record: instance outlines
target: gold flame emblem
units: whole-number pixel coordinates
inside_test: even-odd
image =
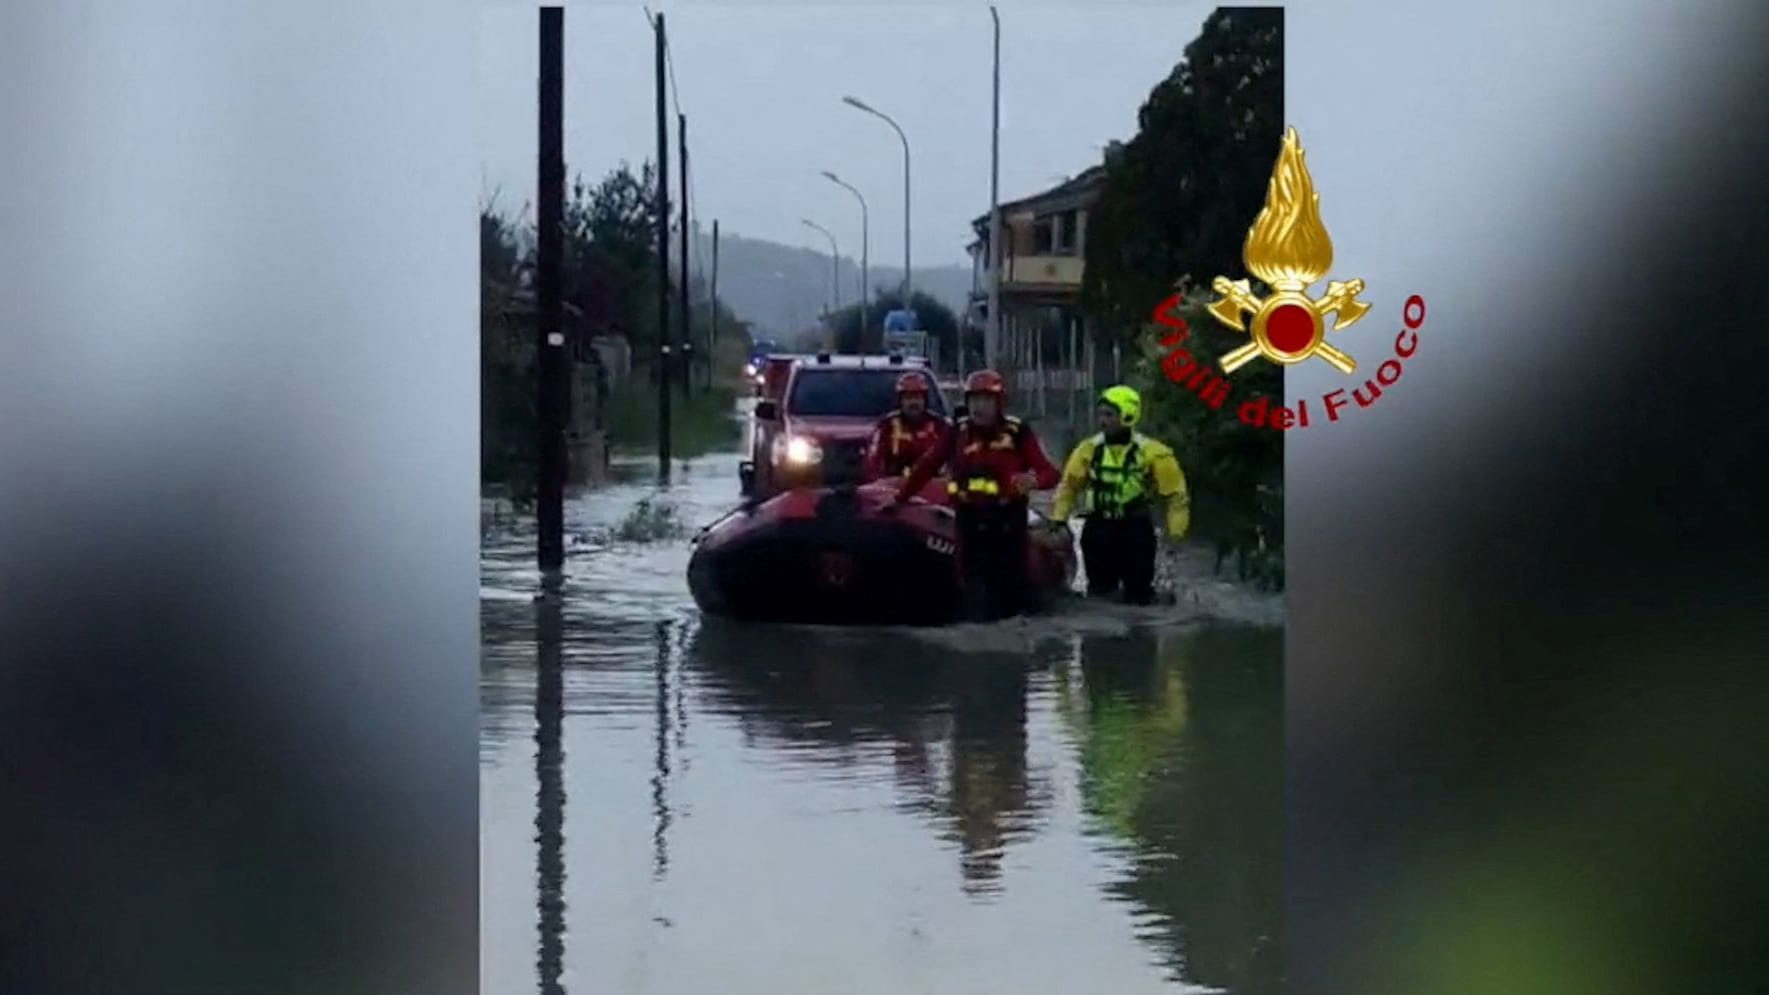
[[[1309,298],[1307,289],[1331,269],[1334,248],[1319,213],[1319,197],[1308,174],[1297,130],[1287,128],[1269,185],[1265,204],[1249,230],[1242,254],[1247,270],[1272,289],[1264,299],[1253,294],[1249,281],[1215,277],[1211,288],[1222,297],[1207,308],[1218,321],[1235,330],[1249,332],[1252,341],[1225,354],[1219,364],[1229,374],[1261,355],[1278,364],[1293,365],[1317,355],[1345,374],[1357,368],[1353,358],[1325,341],[1326,315],[1337,314],[1334,332],[1357,322],[1371,307],[1357,297],[1365,288],[1364,280],[1330,281],[1320,299]]]

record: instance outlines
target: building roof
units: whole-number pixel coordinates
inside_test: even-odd
[[[1004,215],[1029,209],[1045,208],[1049,209],[1066,208],[1072,203],[1079,204],[1095,193],[1105,177],[1105,168],[1103,164],[1093,166],[1055,186],[1031,195],[999,204]],[[973,221],[973,227],[981,235],[986,229],[990,214],[986,212]]]

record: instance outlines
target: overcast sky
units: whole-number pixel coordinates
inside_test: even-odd
[[[967,263],[968,221],[989,209],[991,24],[986,6],[762,5],[662,4],[671,42],[680,110],[688,117],[693,212],[704,222],[718,217],[723,231],[827,251],[827,239],[800,223],[806,217],[834,231],[844,255],[858,255],[860,211],[853,197],[818,174],[831,169],[863,192],[871,211],[871,258],[901,265],[903,216],[901,144],[886,123],[841,103],[849,92],[895,118],[911,145],[913,265]],[[1137,111],[1153,85],[1168,74],[1212,8],[1208,5],[1100,5],[1002,10],[1001,198],[1005,201],[1037,191],[1094,164],[1105,141],[1134,134]],[[641,5],[569,6],[566,17],[565,138],[568,171],[594,179],[627,160],[637,163],[656,154],[652,36]],[[478,115],[485,194],[511,213],[533,197],[536,120],[537,16],[533,8],[506,7],[483,14]],[[674,102],[669,106],[672,184],[676,170]],[[901,69],[886,56],[892,51],[915,53]]]

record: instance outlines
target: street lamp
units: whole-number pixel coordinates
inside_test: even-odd
[[[903,308],[909,308],[911,295],[910,210],[910,148],[906,136],[900,127],[891,117],[850,95],[842,98],[844,103],[877,117],[886,122],[897,134],[903,145],[904,157],[904,251]]]
[[[824,170],[821,175],[844,188],[854,195],[860,204],[862,213],[862,243],[861,280],[859,306],[860,327],[864,329],[867,325],[867,311],[871,290],[869,280],[869,214],[866,200],[860,192],[831,171]]]
[[[833,321],[833,316],[839,305],[839,248],[834,235],[826,228],[808,219],[801,219],[803,224],[821,233],[829,240],[832,254],[829,315]]]
[[[1000,23],[996,6],[989,7],[993,25],[993,59],[991,151],[991,204],[988,248],[990,279],[987,323],[985,333],[985,366],[995,370],[1002,326],[1001,303],[1001,245],[1003,236],[999,203],[999,131],[1000,109]]]

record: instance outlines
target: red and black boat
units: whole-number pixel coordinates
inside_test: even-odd
[[[750,620],[795,623],[936,625],[957,621],[960,611],[955,519],[950,507],[920,500],[888,512],[880,511],[898,484],[894,479],[868,485],[794,489],[741,506],[712,523],[695,538],[687,572],[691,595],[704,613]],[[1034,609],[1042,609],[1070,587],[1078,567],[1072,545],[1034,511],[1026,554]]]

